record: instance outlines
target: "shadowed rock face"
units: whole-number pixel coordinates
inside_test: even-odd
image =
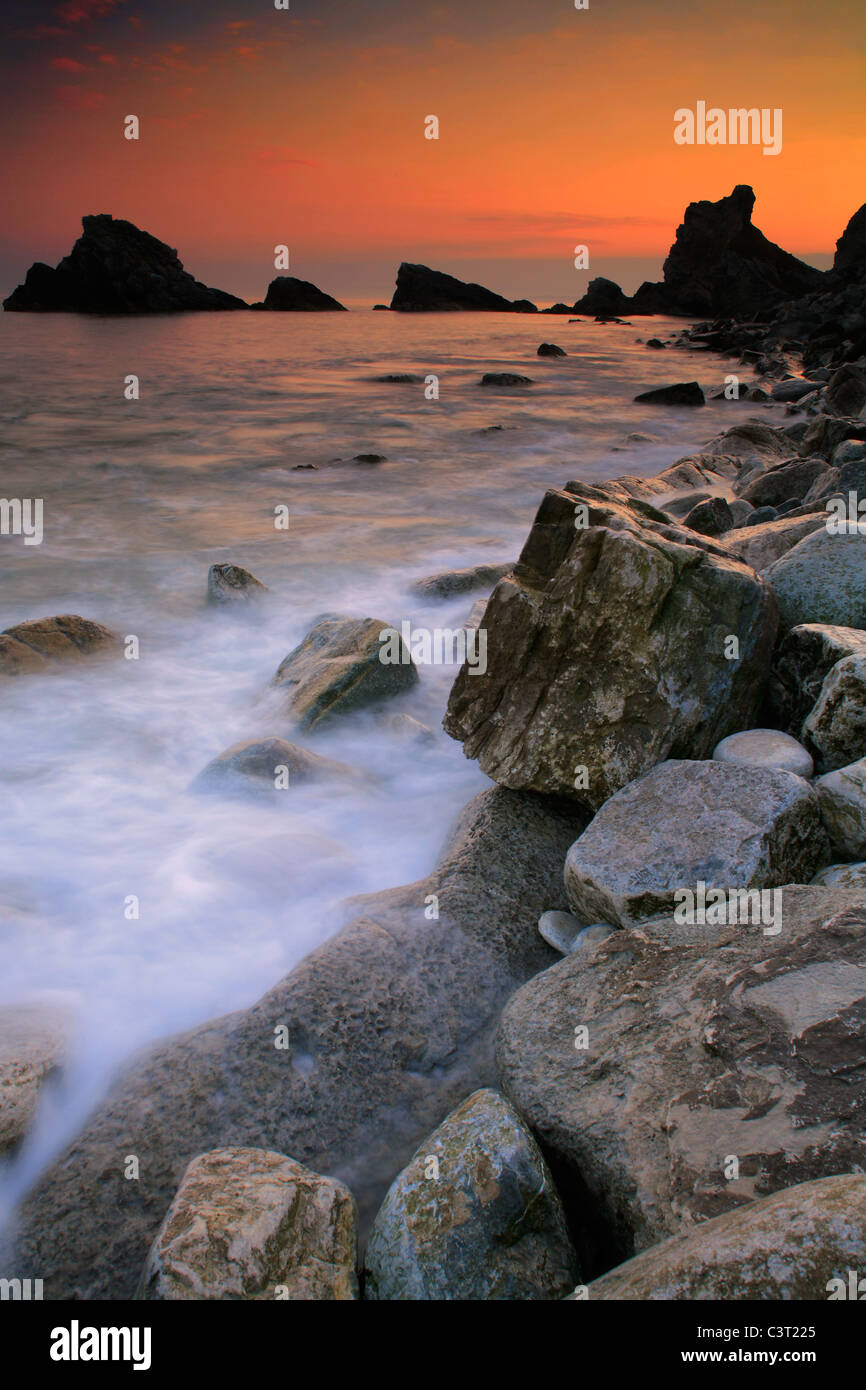
[[[407,312],[468,310],[472,311],[531,312],[536,308],[527,301],[511,301],[475,283],[465,283],[454,277],[418,264],[403,263],[399,267],[395,291],[390,305],[391,309]]]
[[[266,310],[285,311],[345,311],[345,306],[313,284],[293,277],[283,276],[275,278],[270,284],[262,307]]]
[[[271,1150],[343,1182],[357,1198],[362,1227],[368,1226],[390,1184],[423,1139],[470,1093],[493,1082],[492,1037],[505,1001],[514,989],[555,958],[535,927],[541,911],[565,906],[561,867],[569,845],[585,826],[585,818],[556,812],[539,799],[492,788],[464,807],[440,862],[427,880],[353,901],[357,917],[299,964],[255,1005],[163,1042],[129,1064],[108,1098],[56,1166],[45,1175],[23,1209],[19,1245],[10,1268],[43,1272],[47,1298],[129,1298],[134,1294],[148,1251],[191,1159],[210,1149],[239,1146]],[[139,1154],[142,1179],[133,1183],[123,1177],[124,1154]],[[439,920],[425,918],[425,898],[439,896]],[[275,1047],[275,1030],[288,1028],[289,1049]]]
[[[866,203],[851,218],[842,235],[837,242],[833,269],[847,276],[862,277],[866,271]]]
[[[174,249],[128,222],[104,214],[83,217],[83,234],[55,269],[38,262],[29,269],[25,281],[3,303],[6,310],[28,312],[77,312],[103,314],[159,313],[193,310],[247,309],[245,302],[232,295],[203,285],[186,272]]]

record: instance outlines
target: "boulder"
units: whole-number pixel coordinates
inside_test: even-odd
[[[384,634],[395,632],[387,623],[370,618],[358,619],[329,613],[317,621],[300,644],[281,662],[272,684],[285,693],[287,711],[299,727],[311,729],[337,716],[369,706],[408,690],[419,681],[418,672],[402,640],[398,638],[400,662],[382,662],[380,657],[387,649]]]
[[[815,512],[804,517],[790,518],[779,517],[766,521],[755,520],[759,513],[755,511],[746,521],[745,525],[727,533],[722,542],[724,548],[758,572],[762,572],[790,550],[801,540],[815,531],[825,526],[827,516],[822,512]]]
[[[854,530],[836,533],[824,527],[807,536],[766,569],[764,577],[772,584],[778,603],[783,631],[801,624],[824,624],[866,629],[866,521]]]
[[[486,373],[481,378],[480,385],[487,387],[511,387],[532,384],[532,379],[521,374],[506,372]]]
[[[66,1011],[42,1003],[0,1006],[0,1158],[8,1158],[27,1136],[33,1125],[42,1088],[60,1073],[68,1049],[72,1020]]]
[[[541,357],[565,357],[568,355],[566,351],[557,345],[547,342],[540,344],[537,350],[537,355]]]
[[[796,739],[787,734],[774,729],[755,729],[734,734],[721,741],[713,751],[713,759],[740,765],[793,773],[805,779],[810,779],[814,772],[813,759],[805,747]]]
[[[589,1300],[783,1301],[816,1301],[850,1296],[848,1271],[866,1268],[866,1176],[860,1173],[837,1175],[799,1184],[714,1218],[658,1244],[589,1284]]]
[[[265,593],[269,590],[247,570],[229,563],[213,565],[208,572],[207,589],[207,600],[211,605],[220,606],[231,603],[246,602]]]
[[[771,465],[789,457],[791,442],[784,430],[752,422],[747,422],[728,429],[703,447],[707,455],[719,454],[743,460],[754,458],[759,467]]]
[[[819,885],[829,887],[852,888],[863,889],[866,885],[866,862],[831,865],[820,871],[812,881],[813,885]]]
[[[537,920],[545,909],[565,908],[561,861],[584,821],[532,797],[493,788],[466,806],[434,871],[417,883],[354,900],[352,921],[318,947],[255,1005],[156,1044],[130,1062],[69,1148],[41,1176],[21,1208],[18,1247],[10,1267],[46,1271],[46,1298],[129,1299],[136,1287],[144,1261],[190,1159],[216,1147],[256,1147],[293,1155],[297,1162],[346,1183],[357,1199],[362,1227],[368,1227],[390,1184],[428,1134],[472,1091],[493,1084],[492,1039],[504,1002],[523,981],[552,961],[554,955],[537,934]],[[135,1184],[124,1179],[123,1154],[145,1155],[146,1180]]]
[[[26,621],[5,630],[0,636],[0,677],[44,671],[57,662],[69,663],[106,652],[117,647],[117,639],[114,633],[102,625],[75,615],[63,615],[55,617]]]
[[[826,675],[818,699],[803,723],[803,736],[817,752],[821,770],[826,773],[857,761],[866,755],[866,649],[839,661]]]
[[[817,797],[808,783],[792,773],[732,762],[671,760],[660,764],[610,797],[569,850],[565,865],[565,886],[573,913],[586,921],[606,921],[624,927],[675,910],[677,889],[696,890],[700,882],[708,889],[769,889],[788,883],[808,883],[830,858],[829,845],[822,829]]]
[[[634,397],[635,402],[645,404],[683,406],[700,406],[706,403],[704,394],[698,382],[693,381],[685,383],[678,383],[646,391]]]
[[[858,860],[866,856],[866,757],[846,766],[827,773],[816,780],[815,786],[819,799],[822,819],[834,851],[852,860]]]
[[[848,656],[860,652],[866,653],[866,631],[822,624],[804,624],[792,628],[784,637],[778,648],[767,692],[768,706],[779,726],[797,737],[801,734],[803,722],[819,697],[824,680],[836,663]]]
[[[547,911],[539,918],[538,929],[541,936],[553,949],[563,955],[569,954],[575,947],[577,940],[584,928],[584,924],[571,913],[562,911]]]
[[[824,390],[825,407],[830,414],[838,416],[858,416],[866,403],[866,374],[854,364],[847,363],[837,369],[828,381]]]
[[[618,315],[631,310],[631,302],[617,283],[603,277],[596,277],[589,281],[586,293],[575,303],[571,312],[596,316]]]
[[[802,500],[817,479],[829,470],[826,461],[821,458],[796,458],[771,467],[765,472],[748,482],[742,489],[735,485],[735,491],[756,508],[767,505],[776,506],[790,498],[795,497]]]
[[[720,536],[733,529],[734,521],[729,505],[723,497],[713,497],[705,501],[698,503],[684,518],[683,524],[702,534],[714,537]]]
[[[520,988],[506,1005],[496,1049],[501,1088],[533,1132],[554,1172],[573,1226],[593,1221],[594,1258],[579,1247],[584,1273],[593,1277],[665,1238],[795,1184],[865,1168],[866,1157],[866,910],[862,890],[806,886],[781,889],[775,937],[753,924],[681,927],[666,917],[634,930],[616,931],[589,956],[569,955]]]
[[[476,1301],[561,1299],[578,1277],[576,1258],[568,1237],[562,1204],[542,1155],[522,1120],[496,1091],[485,1089],[470,1095],[421,1145],[407,1167],[395,1178],[375,1219],[366,1252],[365,1298],[375,1300],[453,1300]]]
[[[851,217],[841,237],[837,240],[833,269],[846,276],[862,276],[866,265],[866,203]]]
[[[754,573],[643,502],[613,503],[602,489],[572,484],[576,491],[548,492],[513,574],[499,582],[486,607],[487,671],[473,676],[464,665],[452,689],[444,725],[488,776],[508,786],[568,796],[595,809],[634,777],[667,757],[706,758],[724,735],[754,724],[774,642],[776,617],[770,588]],[[739,638],[739,660],[727,660],[730,635]]]
[[[390,304],[391,309],[405,312],[466,310],[473,311],[525,312],[536,308],[527,301],[511,301],[475,283],[465,283],[454,277],[418,264],[402,263],[398,271],[395,291]]]
[[[796,377],[792,377],[774,384],[770,392],[771,398],[775,401],[786,403],[797,402],[814,391],[820,389],[821,383]]]
[[[321,311],[345,311],[345,307],[334,298],[318,289],[314,284],[290,276],[279,276],[270,282],[263,306],[265,310],[298,312]]]
[[[216,757],[200,772],[192,784],[190,790],[251,796],[276,795],[310,783],[337,782],[356,785],[370,781],[366,775],[348,765],[324,757],[278,737],[240,741]]]
[[[24,281],[2,304],[6,310],[34,312],[78,312],[102,314],[160,313],[193,310],[231,310],[248,308],[243,300],[224,292],[206,287],[186,272],[173,249],[127,221],[104,214],[82,218],[83,234],[55,270],[42,263],[33,264]]]
[[[515,565],[513,561],[491,565],[480,565],[454,570],[444,571],[415,580],[409,588],[412,593],[424,598],[446,598],[484,588],[491,591],[499,580],[512,571]]]
[[[282,1154],[254,1148],[228,1147],[202,1154],[190,1163],[148,1255],[137,1296],[142,1300],[347,1301],[358,1297],[356,1269],[357,1213],[352,1195],[343,1184],[319,1175]]]

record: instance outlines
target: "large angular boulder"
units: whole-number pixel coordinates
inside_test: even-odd
[[[370,618],[358,619],[330,614],[319,619],[298,646],[281,662],[272,683],[285,693],[288,714],[301,728],[312,729],[336,716],[361,709],[408,690],[419,681],[418,672],[401,637],[397,639],[400,660],[392,662],[380,659],[389,651],[385,636],[395,631],[387,623]]]
[[[858,416],[866,403],[866,374],[854,364],[846,363],[835,371],[825,387],[824,399],[827,412],[837,416]]]
[[[866,523],[859,523],[854,530],[836,533],[824,527],[807,536],[765,570],[765,578],[771,583],[777,597],[782,630],[806,623],[815,623],[866,628]]]
[[[374,1222],[365,1254],[365,1298],[376,1300],[532,1300],[561,1298],[576,1282],[578,1271],[561,1203],[543,1156],[519,1116],[497,1092],[487,1089],[471,1094],[422,1144],[408,1166],[396,1177]]]
[[[819,698],[824,681],[829,672],[838,662],[851,655],[866,652],[866,630],[818,623],[796,625],[786,633],[777,651],[767,691],[768,704],[780,728],[800,737],[804,720]]]
[[[837,241],[833,269],[845,275],[862,276],[866,268],[866,203],[853,214],[841,236]]]
[[[607,921],[625,927],[674,909],[677,889],[697,890],[699,882],[716,889],[768,889],[788,883],[808,883],[830,859],[829,845],[822,829],[817,797],[808,782],[793,773],[715,760],[709,761],[666,761],[625,787],[607,801],[568,852],[565,867],[565,886],[573,912],[585,922]]]
[[[391,309],[406,312],[467,310],[472,311],[521,312],[534,310],[534,306],[525,301],[511,301],[473,282],[465,283],[454,277],[418,264],[402,263],[398,270],[395,291],[390,304]]]
[[[37,312],[77,312],[103,314],[160,313],[193,310],[222,310],[247,309],[246,303],[235,296],[200,284],[183,267],[174,249],[127,221],[103,214],[82,218],[83,234],[55,270],[42,263],[34,263],[24,281],[2,304],[6,310]]]
[[[206,597],[209,604],[221,607],[246,603],[268,592],[267,586],[263,584],[250,572],[242,567],[229,563],[212,565],[208,573]]]
[[[642,772],[668,757],[705,758],[725,734],[754,725],[776,631],[775,605],[769,587],[751,571],[697,535],[636,499],[624,505],[610,501],[601,489],[572,485],[576,490],[547,493],[513,574],[499,582],[486,607],[487,672],[472,676],[464,665],[451,692],[444,727],[493,779],[511,787],[570,796],[595,809]]]
[[[574,304],[572,312],[578,314],[606,316],[619,315],[630,310],[631,302],[617,283],[603,277],[595,277],[589,281],[586,293]]]
[[[857,761],[866,755],[866,650],[840,660],[826,676],[816,703],[804,721],[803,733],[808,742],[817,752],[821,771],[828,772]]]
[[[552,1167],[560,1192],[572,1194],[571,1220],[594,1215],[604,1262],[583,1267],[591,1277],[669,1236],[794,1184],[866,1168],[866,907],[862,890],[805,886],[780,889],[777,936],[739,919],[720,926],[679,926],[669,918],[656,919],[637,930],[615,931],[590,954],[569,955],[518,990],[505,1009],[496,1050],[501,1087],[532,1130]]]
[[[849,1270],[862,1271],[866,1266],[866,1175],[859,1173],[837,1175],[799,1184],[712,1219],[658,1244],[589,1284],[589,1300],[629,1300],[814,1301],[863,1296],[858,1287],[850,1293]]]
[[[261,307],[265,310],[300,312],[333,311],[345,311],[345,306],[310,282],[288,276],[279,276],[270,282],[265,299]]]
[[[137,1296],[145,1300],[345,1301],[358,1297],[356,1269],[357,1214],[353,1197],[344,1185],[313,1172],[282,1154],[251,1148],[225,1148],[203,1154],[190,1162],[149,1254]]]
[[[537,920],[544,910],[565,908],[561,862],[584,821],[533,798],[494,787],[466,806],[434,871],[419,882],[354,901],[352,920],[311,954],[253,1006],[159,1043],[132,1061],[66,1152],[41,1177],[22,1207],[17,1247],[7,1267],[45,1271],[45,1298],[131,1298],[144,1261],[191,1158],[214,1148],[251,1147],[292,1155],[297,1162],[346,1183],[357,1199],[362,1229],[368,1227],[390,1184],[423,1140],[468,1093],[495,1083],[491,1042],[505,1001],[521,983],[556,958],[537,933]],[[123,1157],[131,1152],[141,1156],[143,1181],[125,1180]]]
[[[777,506],[793,498],[801,501],[815,482],[828,471],[828,463],[822,458],[797,458],[773,466],[755,477],[741,488],[735,484],[734,492],[757,508],[764,506]]]

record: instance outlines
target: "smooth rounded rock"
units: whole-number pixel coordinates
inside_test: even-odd
[[[755,729],[733,734],[722,740],[713,751],[714,760],[765,769],[790,772],[809,780],[814,774],[813,759],[805,747],[791,736],[774,729]]]
[[[817,623],[866,628],[866,523],[860,523],[855,530],[836,533],[822,527],[803,539],[763,572],[775,590],[783,629],[806,623]]]
[[[812,881],[814,885],[831,887],[854,888],[866,888],[866,862],[831,865],[820,871]]]
[[[539,918],[538,929],[541,936],[552,948],[564,955],[569,954],[574,948],[578,937],[584,929],[584,924],[571,914],[563,911],[547,911]]]

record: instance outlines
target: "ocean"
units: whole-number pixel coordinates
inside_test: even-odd
[[[1,496],[43,499],[44,542],[28,547],[20,536],[0,536],[0,628],[43,616],[75,612],[140,640],[139,660],[114,659],[0,684],[0,1004],[42,1000],[75,1015],[71,1063],[42,1106],[39,1123],[1,1185],[8,1204],[76,1130],[123,1058],[152,1039],[250,1003],[341,924],[340,899],[415,880],[430,871],[458,809],[490,782],[439,727],[456,667],[425,666],[418,687],[391,703],[437,731],[430,745],[406,742],[366,712],[313,735],[295,735],[268,682],[318,614],[336,612],[422,627],[460,627],[478,594],[432,603],[410,594],[412,580],[440,569],[516,559],[545,488],[628,473],[653,474],[760,407],[711,402],[703,409],[654,409],[632,403],[637,391],[698,376],[707,391],[720,389],[727,368],[717,357],[647,350],[636,340],[677,331],[682,320],[636,320],[629,326],[520,315],[224,313],[125,319],[0,314]],[[370,774],[359,788],[306,787],[275,805],[203,797],[188,788],[208,760],[239,740],[267,735],[285,736]],[[271,590],[262,604],[235,613],[205,604],[207,569],[224,560],[247,567]],[[478,385],[487,370],[530,375],[532,386],[506,391]],[[564,360],[536,357],[543,339],[565,347]],[[408,385],[376,381],[389,372],[418,376]],[[125,399],[125,380],[137,376],[140,399]],[[275,508],[289,509],[289,529],[275,528]],[[384,455],[380,464],[354,462],[358,454]],[[139,900],[137,919],[125,913],[131,896]]]

